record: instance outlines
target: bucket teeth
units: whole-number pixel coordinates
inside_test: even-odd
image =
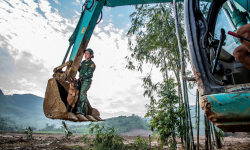
[[[67,117],[67,121],[68,120],[76,122],[78,121],[78,119],[73,113],[69,112]]]
[[[98,116],[92,116],[98,121],[105,121],[105,120]]]
[[[90,115],[86,115],[86,117],[87,117],[89,121],[96,122],[97,121],[94,117]]]
[[[80,121],[89,121],[85,116],[81,114],[77,114],[76,117],[77,115],[78,121],[82,122]]]

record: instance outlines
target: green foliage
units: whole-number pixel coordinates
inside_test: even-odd
[[[0,130],[23,130],[23,127],[22,129],[20,125],[19,125],[14,121],[9,118],[11,117],[1,117],[0,115]]]
[[[168,79],[170,80],[166,81],[162,84],[160,84],[160,89],[158,93],[158,97],[160,97],[157,107],[156,116],[150,121],[151,129],[159,134],[159,139],[162,143],[164,145],[168,145],[172,142],[175,146],[176,144],[175,137],[177,133],[176,132],[176,131],[180,131],[181,127],[180,125],[180,121],[178,118],[180,114],[177,109],[175,105],[177,104],[179,99],[177,95],[176,96],[175,84],[173,79]],[[169,137],[173,137],[173,141],[169,141]]]
[[[141,138],[142,137],[138,137],[133,141],[134,142],[127,145],[124,144],[124,140],[119,133],[118,135],[116,131],[114,128],[115,127],[106,127],[105,124],[101,123],[102,124],[92,124],[88,125],[90,126],[89,134],[94,135],[95,138],[93,138],[91,139],[89,135],[83,135],[82,139],[84,143],[89,144],[87,145],[92,146],[93,149],[100,150],[118,150],[116,149],[123,150],[128,150],[126,149],[135,150],[146,150],[148,146],[148,141]]]
[[[132,70],[143,71],[143,64],[147,63],[151,64],[160,69],[161,73],[165,74],[169,70],[173,71],[177,75],[180,69],[180,63],[178,46],[178,42],[176,37],[175,28],[175,24],[174,19],[172,13],[172,8],[171,4],[167,3],[153,5],[138,5],[136,8],[136,12],[130,15],[131,19],[132,25],[127,34],[129,38],[129,43],[132,54],[126,57],[128,63],[127,68]],[[187,41],[183,40],[184,55],[188,56],[188,52],[186,46],[186,42]],[[183,39],[185,38],[184,29],[180,28],[181,35]],[[179,12],[182,12],[184,6],[178,5]],[[183,14],[179,13],[179,18],[182,18]],[[135,37],[136,44],[134,41],[133,34]],[[187,56],[185,59],[189,59]]]
[[[26,138],[29,139],[33,139],[33,135],[32,137],[33,131],[32,129],[29,125],[29,127],[25,129],[24,133],[26,134]]]
[[[50,119],[46,118],[43,112],[43,98],[30,94],[15,94],[11,95],[0,95],[0,101],[1,103],[0,108],[0,112],[1,116],[5,119],[5,122],[9,125],[6,125],[10,128],[6,128],[2,130],[15,130],[22,131],[28,126],[32,126],[37,128],[37,130],[42,128],[45,126],[45,122],[51,121]],[[58,126],[60,123],[60,121],[52,121],[54,122],[58,122]],[[9,118],[11,119],[6,119]]]
[[[71,144],[70,149],[75,150],[84,150],[86,148],[76,145],[72,146],[74,145],[72,145]]]
[[[221,138],[223,142],[225,137],[223,130],[222,132],[222,130],[218,128],[218,131],[217,129],[215,134],[217,134],[215,135]]]
[[[18,122],[11,119],[11,117],[2,117],[0,114],[0,130],[4,130],[17,131],[24,131],[26,129],[25,126],[26,125],[21,124]],[[33,131],[38,129],[34,128],[36,127],[31,126],[31,127]]]
[[[88,136],[90,135],[86,134],[84,135],[83,135],[82,139],[84,143],[85,143],[89,144],[90,142],[90,140]]]
[[[91,135],[92,134],[95,133],[95,138],[93,142],[93,143],[97,148],[97,150],[105,150],[105,149],[109,150],[124,149],[124,146],[123,139],[120,134],[116,134],[116,130],[115,132],[114,127],[105,127],[105,124],[92,124],[90,125],[91,127],[89,131]]]
[[[149,130],[148,126],[147,128],[148,123],[144,120],[138,116],[133,115],[131,116],[121,116],[113,118],[108,119],[107,118],[105,122],[106,126],[113,126],[117,133],[122,133],[131,131],[133,129],[138,129]],[[72,133],[77,134],[87,134],[89,130],[89,129],[88,125],[71,125],[67,127]],[[64,133],[64,128],[61,127],[57,129],[55,124],[46,124],[45,128],[39,130],[38,132],[43,133]]]
[[[176,144],[175,137],[178,136],[184,137],[185,125],[183,125],[184,119],[184,105],[182,101],[181,81],[180,70],[181,69],[178,42],[176,35],[175,23],[175,19],[173,15],[172,4],[168,3],[161,3],[153,5],[138,5],[135,7],[136,11],[130,15],[131,19],[132,25],[127,34],[129,41],[131,55],[126,57],[128,63],[126,67],[129,69],[143,72],[143,66],[150,64],[152,67],[147,76],[142,79],[144,90],[145,88],[144,96],[150,97],[150,104],[146,105],[147,111],[145,117],[151,117],[153,118],[150,123],[151,130],[157,132],[159,135],[159,139],[163,145],[168,145],[175,148]],[[179,26],[181,39],[185,39],[185,36],[183,26],[183,3],[177,3],[178,15],[180,22]],[[155,83],[152,80],[152,68],[158,68],[163,77],[162,81]],[[189,60],[186,40],[182,40],[182,45],[186,62],[190,61]],[[171,136],[173,141],[168,141]],[[187,70],[187,74],[191,73]],[[194,86],[190,84],[191,87]]]
[[[118,133],[122,133],[131,131],[133,129],[140,129],[149,130],[148,126],[147,128],[148,123],[144,120],[138,116],[133,115],[131,116],[121,116],[114,118],[107,119],[105,122],[106,126],[113,126],[117,132]]]
[[[55,124],[48,125],[50,124],[47,123],[45,128],[41,129],[38,129],[40,130],[36,132],[43,133],[63,133],[65,132],[63,127],[62,126],[58,128],[57,129]],[[69,125],[68,128],[72,133],[77,134],[87,134],[89,129],[88,126],[89,125],[84,125],[80,124],[82,125]]]
[[[139,136],[134,140],[135,141],[128,146],[132,149],[141,150],[147,150],[148,145],[148,141],[143,139]]]
[[[62,128],[64,129],[65,133],[66,139],[69,139],[67,138],[73,134],[73,133],[68,130],[68,127],[66,123],[64,122],[66,121],[62,121],[62,126],[63,124]]]

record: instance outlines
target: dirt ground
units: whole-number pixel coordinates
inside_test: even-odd
[[[250,137],[241,135],[243,134],[247,134],[245,133],[241,133],[239,134],[235,133],[234,135],[230,136],[224,138],[224,141],[222,141],[223,147],[223,148],[219,150],[250,150]],[[204,149],[205,141],[205,136],[203,135],[199,137],[200,149]],[[194,136],[194,142],[197,143],[197,138],[198,137]]]
[[[63,150],[67,149],[71,149],[70,146],[86,146],[82,141],[82,135],[73,135],[67,140],[65,139],[65,135],[63,134],[57,134],[37,133],[33,133],[33,136],[34,140],[28,140],[27,141],[26,136],[23,132],[7,131],[0,131],[0,149],[38,149],[63,149]],[[238,136],[233,135],[233,136],[226,137],[222,143],[224,144],[223,150],[250,150],[250,138],[247,136],[241,137],[243,136]],[[126,133],[121,136],[124,138],[125,145],[133,141],[137,136],[133,134]],[[200,149],[204,149],[204,145],[205,137],[202,135],[199,140],[200,142]],[[138,131],[136,132],[141,133],[140,136],[145,139],[146,139],[150,138],[148,137],[150,136],[144,134],[149,134],[151,133],[143,133],[142,131]],[[151,145],[152,147],[156,145],[157,145],[157,137],[152,141]],[[182,149],[181,146],[181,140],[177,138],[178,145],[178,149]],[[196,144],[196,136],[194,136],[195,142]]]

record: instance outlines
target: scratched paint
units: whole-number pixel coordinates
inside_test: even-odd
[[[243,132],[250,131],[250,92],[237,92],[233,93],[227,93],[215,94],[203,96],[201,97],[200,102],[202,108],[204,112],[210,121],[214,122],[213,123],[224,131],[229,132]]]
[[[218,121],[235,120],[249,120],[250,122],[250,103],[249,92],[244,92],[246,93],[226,93],[209,95],[208,94],[207,99],[212,107],[210,111],[214,112],[215,116],[218,120]]]

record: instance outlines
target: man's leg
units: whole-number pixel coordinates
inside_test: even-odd
[[[246,46],[241,45],[239,46],[234,50],[233,55],[235,58],[247,68],[250,70],[250,60],[249,51],[244,47]]]
[[[91,83],[91,81],[84,81],[82,84],[80,94],[80,98],[77,104],[77,113],[80,114],[81,114],[81,118],[83,118],[82,116],[86,117],[88,120],[89,121],[98,121],[90,115],[86,114],[86,109],[88,101],[87,96],[87,91],[89,90]]]
[[[82,115],[86,116],[86,108],[88,100],[87,97],[87,91],[89,90],[91,83],[91,81],[83,81],[82,86],[81,84],[80,97],[77,103],[77,114],[81,113]]]

